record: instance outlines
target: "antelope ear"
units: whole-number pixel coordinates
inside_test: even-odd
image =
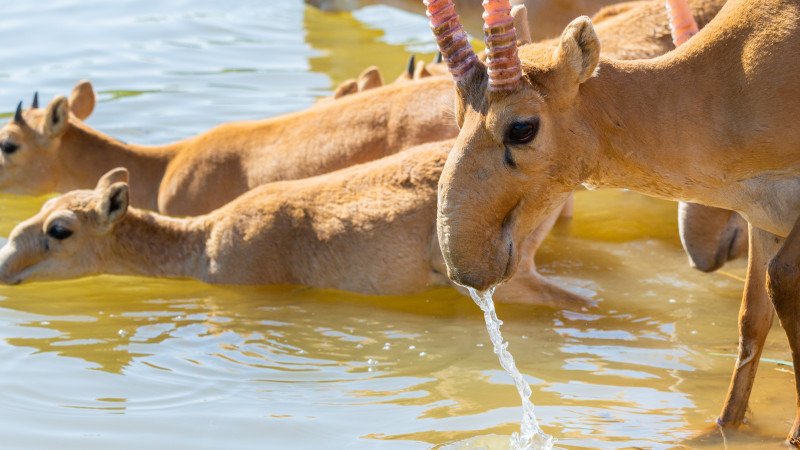
[[[589,17],[583,16],[572,21],[566,28],[562,35],[558,46],[553,56],[559,75],[559,79],[563,79],[567,83],[577,85],[584,82],[594,75],[599,62],[600,50],[600,42]]]
[[[68,100],[63,96],[58,96],[54,99],[53,99],[47,107],[45,114],[45,119],[42,132],[43,131],[44,135],[50,138],[56,138],[62,135],[65,131],[67,126],[69,113],[68,108]]]
[[[379,69],[375,66],[371,66],[366,69],[359,75],[358,80],[358,91],[360,92],[371,89],[376,88],[383,86],[383,80]]]
[[[102,193],[102,198],[100,203],[97,208],[97,212],[99,216],[101,225],[108,227],[118,222],[123,218],[129,207],[129,189],[127,184],[123,182],[117,182],[104,189]]]
[[[349,79],[338,86],[333,94],[333,98],[336,99],[358,92],[358,84],[355,79]]]
[[[527,10],[526,5],[522,4],[520,5],[516,5],[512,7],[511,14],[513,18],[514,27],[516,31],[516,37],[518,42],[523,45],[532,43],[532,39],[529,26]]]
[[[121,182],[125,183],[129,183],[129,173],[127,169],[122,167],[118,167],[111,170],[102,176],[99,180],[96,186],[95,190],[100,191],[107,189],[110,186],[115,183]]]
[[[420,61],[421,62],[418,62],[417,66],[414,72],[413,79],[417,80],[432,76],[432,74],[428,70],[424,62]]]
[[[69,103],[70,110],[75,116],[81,120],[86,120],[93,111],[96,101],[96,97],[91,83],[87,80],[81,80],[74,88],[70,96]]]

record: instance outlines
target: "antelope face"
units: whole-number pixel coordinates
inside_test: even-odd
[[[71,192],[46,202],[37,215],[17,225],[11,233],[8,241],[0,250],[0,283],[13,285],[36,280],[53,280],[73,278],[100,273],[104,262],[103,254],[108,244],[108,235],[127,211],[128,200],[127,172],[123,169],[116,169],[104,176],[95,190],[80,190]]]
[[[32,107],[26,111],[22,111],[22,103],[20,103],[12,119],[0,129],[0,190],[12,193],[28,195],[40,195],[52,192],[57,184],[59,172],[58,150],[63,136],[67,129],[71,111],[76,118],[86,118],[91,112],[94,105],[94,93],[89,82],[81,82],[75,89],[69,102],[64,96],[57,97],[44,109],[38,109],[38,95],[35,95]]]
[[[567,198],[570,192],[585,180],[595,163],[597,144],[589,125],[582,120],[580,97],[581,85],[593,76],[599,60],[599,41],[588,17],[574,20],[564,32],[556,49],[537,44],[519,48],[519,63],[514,63],[517,57],[516,41],[508,45],[507,19],[494,19],[499,25],[487,25],[487,64],[475,61],[464,75],[456,79],[457,98],[455,111],[460,133],[447,161],[440,180],[437,225],[440,243],[451,280],[482,291],[509,278],[515,273],[520,255],[519,249],[527,235]],[[445,55],[462,55],[462,51],[452,51],[451,32],[446,30],[439,36],[437,27],[433,27]],[[499,15],[503,5],[487,8],[487,15]]]

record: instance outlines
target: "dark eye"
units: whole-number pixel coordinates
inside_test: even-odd
[[[520,122],[515,122],[511,124],[508,130],[506,140],[506,144],[526,144],[532,141],[537,135],[539,127],[539,122],[538,117],[530,121]]]
[[[5,142],[0,142],[0,149],[3,153],[10,154],[16,152],[19,148],[20,147],[16,144],[7,141]]]
[[[63,240],[71,236],[73,233],[72,231],[60,225],[57,224],[52,226],[48,229],[46,234],[51,237],[58,240]]]

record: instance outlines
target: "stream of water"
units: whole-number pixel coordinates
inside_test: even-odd
[[[493,345],[494,354],[497,354],[501,365],[512,378],[522,401],[523,415],[521,423],[520,432],[512,434],[511,441],[511,448],[515,450],[548,450],[552,448],[555,442],[553,438],[540,429],[534,410],[534,405],[530,399],[532,393],[530,386],[517,368],[512,355],[507,349],[508,343],[504,342],[500,329],[502,322],[497,316],[493,300],[494,286],[488,290],[480,292],[469,287],[470,296],[483,312],[488,334]]]

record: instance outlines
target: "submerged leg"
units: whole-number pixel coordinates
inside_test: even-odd
[[[563,208],[555,211],[537,228],[524,241],[520,250],[521,256],[520,262],[517,272],[511,279],[497,287],[494,296],[497,302],[514,303],[546,304],[556,307],[577,309],[588,306],[595,306],[595,301],[579,294],[573,293],[554,284],[543,277],[537,272],[534,258],[537,251],[553,227],[556,221],[563,212]],[[571,202],[572,196],[570,198],[565,205]]]
[[[786,332],[791,351],[795,377],[796,402],[797,402],[795,419],[787,438],[788,442],[795,447],[800,447],[800,390],[800,336],[800,306],[798,302],[800,295],[800,219],[798,219],[783,245],[769,264],[767,280],[767,287],[781,325]]]
[[[750,248],[746,283],[739,314],[739,339],[738,356],[724,406],[717,421],[720,426],[737,426],[743,422],[749,398],[762,350],[773,319],[773,307],[765,288],[766,278],[767,262],[777,249],[776,236],[751,226],[750,231]]]

